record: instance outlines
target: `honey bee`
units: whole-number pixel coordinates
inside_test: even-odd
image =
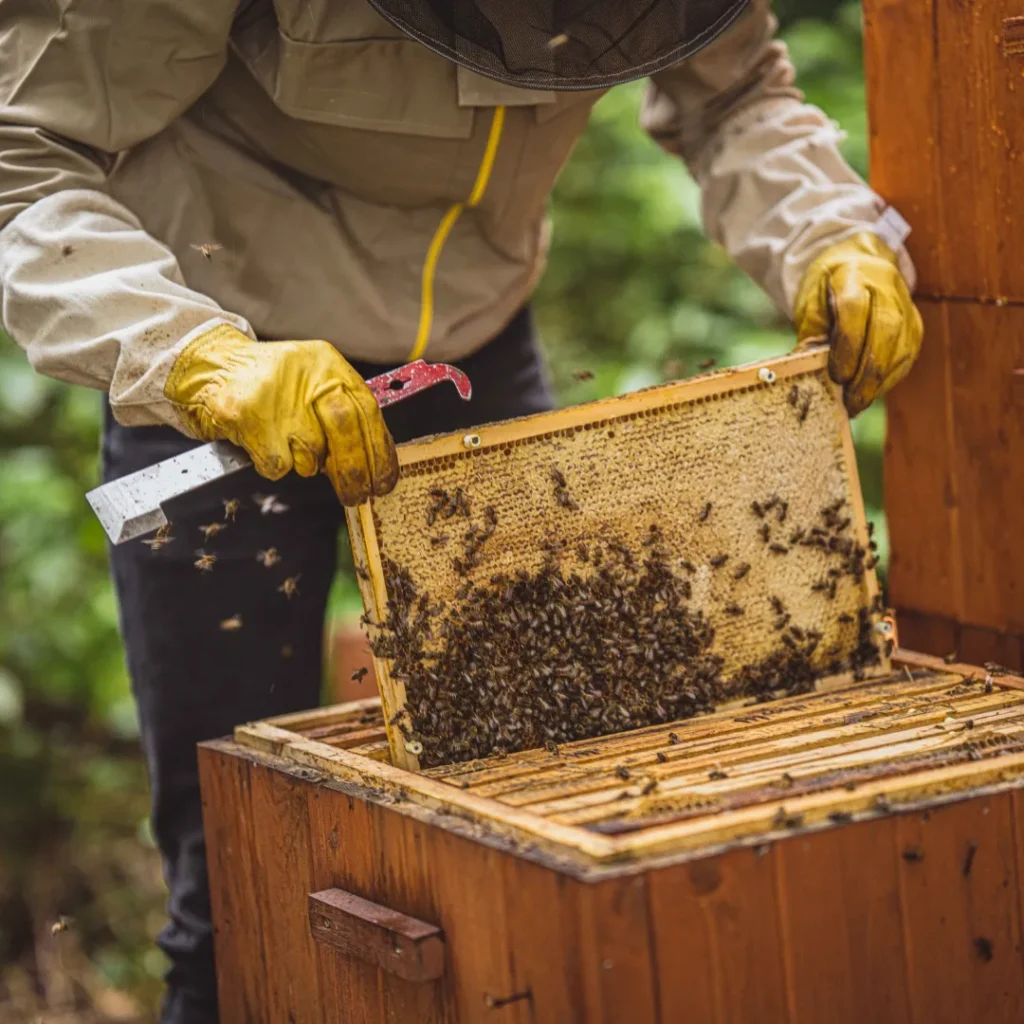
[[[143,543],[149,547],[153,551],[159,551],[173,540],[170,532],[172,524],[169,522],[159,528],[153,538],[144,540]]]
[[[667,755],[661,751],[656,752],[656,758],[659,763],[667,763],[668,759]]]
[[[658,783],[656,779],[649,779],[644,785],[641,790],[641,795],[645,796],[649,795],[657,789]]]
[[[51,936],[55,937],[60,934],[70,931],[72,923],[71,919],[62,915],[52,924],[50,930]]]
[[[266,550],[262,550],[257,553],[257,559],[265,567],[269,568],[276,564],[280,559],[279,553],[275,546]]]
[[[709,370],[714,367],[717,363],[717,358],[712,357],[699,364],[699,369],[703,371]]]
[[[198,556],[194,562],[194,566],[201,571],[207,572],[211,571],[217,559],[216,554],[206,552],[201,549],[196,552]]]
[[[595,375],[592,371],[586,370],[577,370],[572,375],[574,380],[578,382],[585,382],[593,379]]]
[[[211,260],[213,252],[219,251],[223,249],[223,245],[213,242],[208,243],[192,244],[190,247],[201,254],[207,260]]]
[[[265,515],[270,514],[279,514],[288,511],[288,506],[278,501],[276,495],[265,496],[254,493],[253,498],[254,502],[260,507],[261,514]]]
[[[569,40],[569,36],[564,33],[560,33],[547,40],[546,47],[550,50],[555,50],[560,48],[566,44]]]
[[[240,500],[232,498],[234,499],[224,499],[223,502],[225,513],[225,521],[234,521],[237,513],[240,507]]]
[[[677,745],[681,742],[679,736],[674,732],[670,732],[668,735],[668,739],[669,743],[673,745]]]
[[[359,668],[351,674],[350,679],[360,684],[368,673],[368,668],[364,666]]]
[[[709,780],[714,781],[724,780],[728,778],[728,773],[719,769],[715,769],[708,773]]]
[[[200,525],[199,530],[204,534],[204,539],[208,540],[215,536],[225,528],[224,524],[219,522],[216,522],[204,525]]]
[[[298,581],[301,576],[288,577],[277,589],[284,594],[289,600],[298,593]]]
[[[223,631],[235,631],[242,628],[243,622],[241,614],[237,614],[229,618],[225,619],[220,622],[220,629]]]
[[[707,521],[711,513],[713,507],[713,503],[709,501],[705,505],[699,515],[699,521],[703,523]]]
[[[729,560],[729,555],[726,553],[721,553],[710,559],[710,565],[714,568],[719,568],[725,564]]]
[[[619,764],[615,770],[617,775],[620,779],[624,781],[628,780],[631,776],[629,770],[625,767]]]

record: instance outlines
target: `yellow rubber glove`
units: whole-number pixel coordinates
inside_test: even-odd
[[[896,256],[877,235],[867,232],[847,238],[826,250],[810,264],[798,292],[795,319],[799,349],[830,340],[829,372],[834,381],[844,387],[844,401],[851,416],[857,415],[906,376],[919,353],[924,327],[899,268]]]
[[[293,469],[303,477],[325,471],[343,505],[352,506],[390,491],[398,479],[398,458],[379,406],[364,381],[332,345],[324,341],[287,341],[259,344],[229,325],[220,325],[196,337],[179,353],[163,390],[192,432],[203,440],[228,440],[248,452],[258,473],[274,481]]]

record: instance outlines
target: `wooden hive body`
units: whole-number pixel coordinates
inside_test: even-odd
[[[842,677],[851,667],[887,670],[871,627],[879,620],[876,585],[848,422],[837,388],[827,379],[827,353],[816,351],[480,429],[476,434],[443,436],[400,446],[402,477],[393,493],[349,513],[349,526],[371,629],[391,645],[375,660],[394,763],[413,769],[503,750],[513,751],[683,718],[685,706],[672,701],[704,684],[687,673],[700,659],[658,660],[665,682],[633,682],[692,614],[702,637],[714,636],[700,656],[715,660],[715,703],[757,691],[779,662],[804,660],[812,677]],[[650,639],[633,620],[618,616],[617,607],[637,608],[651,591],[644,568],[653,554],[663,561],[683,604],[647,617],[672,622],[668,634]],[[636,569],[605,584],[597,597],[585,589],[617,558]],[[461,651],[489,648],[492,640],[497,651],[468,665]],[[414,621],[433,629],[419,657],[408,657],[424,631]],[[504,631],[496,627],[509,610],[522,616]],[[558,568],[559,580],[546,584],[544,566]],[[539,634],[551,624],[555,635],[550,644]],[[441,638],[454,622],[456,641]],[[517,652],[525,634],[530,657]]]
[[[815,1024],[1008,1023],[1024,1020],[1020,859],[1024,852],[1024,680],[900,652],[886,678],[561,747],[412,772],[391,765],[380,705],[374,700],[239,727],[233,740],[203,744],[200,755],[223,1019],[227,1023],[351,1021],[655,1024]]]

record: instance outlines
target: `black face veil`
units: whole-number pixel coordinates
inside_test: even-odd
[[[740,14],[750,0],[369,0],[373,7],[392,24],[441,55],[480,74],[514,86],[555,90],[599,88],[641,78],[684,60],[708,44]]]

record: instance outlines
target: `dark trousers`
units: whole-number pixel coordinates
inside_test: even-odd
[[[152,819],[169,889],[169,921],[158,941],[171,960],[163,1021],[169,1024],[203,1024],[217,1020],[215,968],[195,744],[230,733],[236,724],[317,706],[320,697],[325,607],[336,566],[338,533],[344,514],[325,478],[302,479],[293,474],[274,484],[248,470],[187,496],[166,510],[172,523],[171,542],[157,551],[137,541],[112,549],[111,558],[125,646],[152,789]],[[537,349],[530,311],[524,310],[488,345],[459,364],[472,380],[473,399],[463,403],[449,384],[441,385],[388,409],[385,416],[396,441],[546,410],[552,401]],[[124,428],[108,414],[103,445],[103,477],[107,481],[180,453],[195,444],[170,428]],[[253,495],[274,495],[287,510],[263,514]],[[210,571],[202,571],[194,565],[199,549],[217,556]],[[279,588],[288,577],[297,577],[298,592],[290,598]],[[392,367],[355,364],[365,379]],[[280,560],[268,568],[257,555],[276,547]],[[225,523],[225,501],[240,501],[234,520]],[[202,526],[223,523],[227,528],[206,540]]]

